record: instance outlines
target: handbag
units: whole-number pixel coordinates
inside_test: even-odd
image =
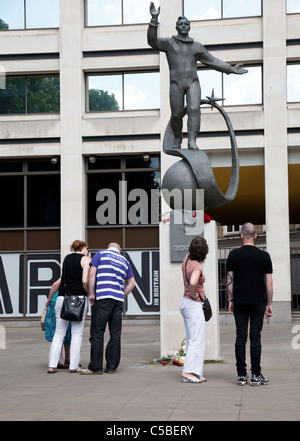
[[[200,295],[202,301],[202,305],[204,313],[205,321],[209,321],[211,319],[212,315],[212,309],[208,298],[207,298],[204,293],[204,301]],[[186,271],[188,258],[187,259],[185,265],[185,273],[186,279],[189,285],[189,280],[188,280]]]
[[[66,281],[66,277],[64,285],[65,289],[65,294],[60,315],[61,318],[65,320],[72,321],[82,321],[85,304],[85,296],[73,295],[68,295],[67,292]],[[65,272],[65,268],[63,266],[63,272]]]
[[[72,321],[82,321],[84,308],[85,304],[85,296],[71,295],[70,296],[66,295],[65,295],[61,311],[60,317],[65,320]]]

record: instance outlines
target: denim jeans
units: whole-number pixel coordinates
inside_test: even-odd
[[[119,365],[121,352],[121,342],[122,320],[123,302],[112,299],[104,299],[100,300],[96,300],[92,307],[92,311],[90,332],[91,354],[88,369],[94,372],[103,372],[104,336],[107,323],[109,327],[110,338],[107,344],[105,352],[106,364],[106,369],[109,370],[115,371]]]
[[[246,344],[248,336],[248,325],[250,322],[250,351],[251,371],[252,375],[259,375],[261,372],[261,333],[263,326],[263,322],[266,305],[242,305],[234,304],[234,314],[236,326],[236,336],[235,349],[237,373],[240,377],[246,375]]]

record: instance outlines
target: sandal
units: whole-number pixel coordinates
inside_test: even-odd
[[[203,382],[202,378],[199,378],[195,376],[190,376],[192,377],[181,377],[181,381],[185,383],[189,383],[198,384]]]
[[[49,368],[47,372],[48,374],[52,374],[57,372],[59,371],[55,368]]]

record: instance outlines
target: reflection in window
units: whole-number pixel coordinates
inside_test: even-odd
[[[261,16],[261,0],[253,0],[250,2],[247,0],[212,0],[207,2],[196,0],[184,0],[184,15],[191,20],[203,20],[225,18],[243,17],[252,16]]]
[[[13,29],[45,28],[59,27],[59,0],[0,0],[0,29],[4,30]]]
[[[86,0],[86,26],[97,26],[116,25],[140,23],[145,23],[149,22],[149,0],[137,0],[139,1],[131,0]],[[159,6],[159,1],[155,0],[155,5]]]
[[[0,114],[12,114],[35,113],[59,113],[60,107],[59,76],[43,77],[22,77],[6,78],[6,89],[0,89]]]
[[[87,111],[99,111],[147,109],[154,109],[160,107],[160,93],[159,72],[146,72],[141,73],[127,73],[107,75],[90,75],[87,77],[88,97]]]
[[[300,64],[290,64],[292,65],[287,65],[287,102],[300,102]]]
[[[46,28],[59,27],[59,0],[26,0],[26,28]]]
[[[300,11],[300,5],[299,0],[286,0],[286,9],[287,13],[299,13]]]
[[[255,67],[246,67],[248,73],[241,75],[230,74],[230,75],[223,74],[224,88],[224,97],[226,100],[224,104],[227,105],[259,104],[263,103],[262,102],[262,74],[260,65]]]
[[[244,75],[238,75],[232,74],[228,75],[213,70],[205,69],[199,69],[198,74],[200,80],[202,95],[203,100],[208,96],[211,96],[212,90],[214,88],[214,97],[223,99],[223,105],[239,105],[262,104],[262,70],[261,66],[244,66],[249,71]]]

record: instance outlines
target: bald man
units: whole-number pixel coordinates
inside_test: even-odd
[[[92,306],[92,312],[90,332],[91,354],[88,369],[81,369],[80,374],[84,375],[103,374],[104,336],[107,323],[109,326],[110,339],[107,344],[105,352],[106,363],[105,372],[114,374],[120,362],[121,352],[122,314],[123,310],[124,298],[135,288],[135,281],[130,264],[125,257],[121,255],[121,246],[117,243],[111,242],[106,250],[98,251],[90,262],[89,283],[89,299]]]
[[[237,373],[238,377],[237,382],[240,385],[245,385],[248,378],[246,368],[246,344],[248,336],[248,325],[250,322],[250,347],[251,369],[251,377],[250,386],[267,385],[270,381],[261,374],[261,333],[263,326],[264,314],[268,318],[272,316],[272,303],[273,291],[272,272],[273,272],[271,259],[268,253],[256,247],[254,243],[257,236],[253,223],[245,223],[241,229],[241,237],[243,246],[230,252],[227,261],[227,287],[229,307],[229,312],[234,315],[236,326],[236,336],[235,349]]]

